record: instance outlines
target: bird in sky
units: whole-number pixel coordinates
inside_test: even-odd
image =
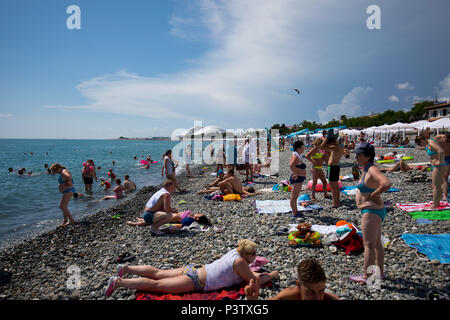
[[[298,94],[300,95],[300,91],[298,89],[294,88],[291,89],[293,90]]]

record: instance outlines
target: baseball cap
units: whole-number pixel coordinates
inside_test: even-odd
[[[367,151],[370,151],[375,152],[373,145],[370,144],[366,142],[362,142],[356,149],[355,147],[354,153],[363,153]]]

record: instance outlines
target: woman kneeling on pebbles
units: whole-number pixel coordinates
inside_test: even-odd
[[[358,208],[362,209],[361,230],[362,228],[364,247],[364,274],[350,277],[351,281],[362,283],[366,283],[371,272],[368,266],[375,266],[379,268],[382,280],[384,277],[383,269],[384,263],[384,249],[381,240],[381,225],[386,215],[386,209],[380,195],[391,188],[391,183],[380,171],[373,163],[375,156],[375,150],[373,146],[368,143],[362,142],[355,150],[357,162],[364,167],[364,172],[357,186],[358,192],[356,195],[356,203]]]
[[[168,270],[163,270],[150,266],[132,266],[118,265],[116,277],[111,277],[105,292],[106,297],[110,296],[117,288],[122,287],[145,291],[176,294],[194,292],[208,292],[232,286],[244,282],[249,283],[249,280],[258,281],[261,285],[278,277],[278,271],[273,271],[270,273],[259,274],[252,271],[249,266],[255,259],[256,255],[256,244],[249,240],[245,239],[239,241],[237,249],[233,249],[217,260],[198,269],[191,265],[180,268]],[[122,279],[124,274],[132,274],[140,276],[140,278]]]

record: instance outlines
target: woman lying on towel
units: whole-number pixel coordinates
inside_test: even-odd
[[[379,168],[380,172],[389,172],[389,173],[398,171],[401,172],[408,172],[414,169],[416,169],[422,171],[426,171],[431,165],[430,166],[426,165],[425,166],[417,165],[409,165],[405,162],[402,159],[401,161],[397,163],[391,168]]]
[[[175,213],[171,213],[172,215],[169,223],[179,224],[178,229],[181,229],[182,227],[189,226],[194,222],[196,222],[202,225],[208,226],[212,226],[212,224],[209,220],[204,214],[196,213],[195,214],[188,210],[183,212]],[[137,221],[127,221],[126,224],[134,226],[148,226],[147,222],[141,218],[137,218]]]
[[[261,285],[278,277],[278,271],[273,271],[270,273],[259,274],[252,271],[249,266],[255,259],[256,255],[256,244],[248,239],[238,241],[238,249],[233,249],[217,260],[209,264],[203,265],[199,268],[195,268],[193,264],[180,268],[168,270],[163,270],[150,266],[136,266],[118,265],[116,277],[111,277],[104,294],[108,297],[118,288],[122,287],[144,291],[176,294],[194,292],[209,292],[228,287],[245,282],[249,283],[250,280],[257,281]],[[123,279],[122,277],[127,274],[140,276],[139,278]]]

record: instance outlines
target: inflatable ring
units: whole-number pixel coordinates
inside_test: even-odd
[[[392,159],[393,160],[383,160],[375,161],[378,163],[392,163],[396,161]]]
[[[298,231],[292,231],[288,236],[289,241],[294,241],[298,244],[296,245],[311,246],[314,240],[320,240],[320,235],[318,232],[314,231],[311,236],[305,244],[304,240],[301,238],[294,238],[294,236],[293,234]]]
[[[323,192],[323,185],[320,181],[319,183],[320,180],[319,180],[316,185],[315,190],[317,192]],[[312,190],[312,180],[310,180],[307,185],[308,189],[311,190]],[[331,192],[331,187],[328,180],[327,181],[327,191],[330,192]],[[338,181],[339,188],[341,189],[342,187],[342,182],[340,181]]]
[[[145,160],[141,160],[140,163],[143,164],[148,165],[149,163],[149,162]]]

